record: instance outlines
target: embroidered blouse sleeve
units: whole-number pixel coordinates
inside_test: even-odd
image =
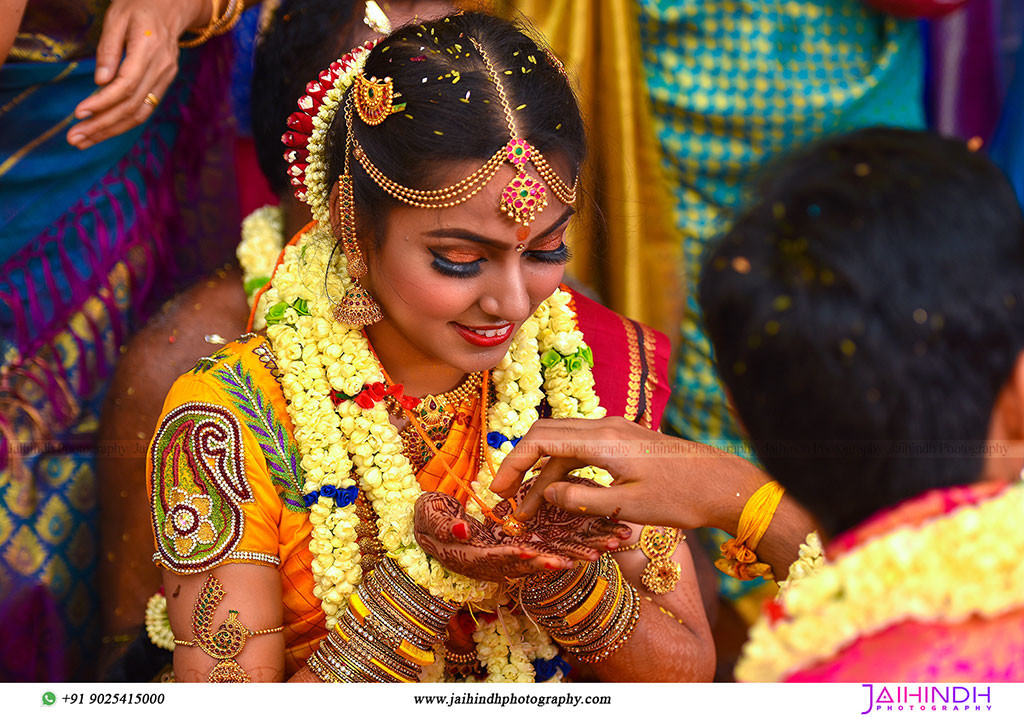
[[[165,401],[164,411],[149,449],[147,479],[156,549],[154,561],[175,573],[196,573],[206,571],[222,563],[240,562],[279,566],[279,528],[283,504],[268,469],[268,458],[254,430],[260,428],[235,397],[211,374],[194,372],[180,377],[173,385]]]

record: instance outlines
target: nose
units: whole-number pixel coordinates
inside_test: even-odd
[[[495,276],[493,281],[488,284],[480,301],[481,308],[489,315],[501,320],[517,323],[524,322],[530,313],[530,298],[524,274],[518,261],[511,261],[506,264],[506,270],[499,276]]]

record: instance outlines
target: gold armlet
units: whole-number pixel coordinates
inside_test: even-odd
[[[686,537],[679,529],[645,525],[641,532],[639,546],[649,561],[642,574],[641,581],[645,588],[654,594],[661,595],[668,593],[675,589],[681,574],[681,566],[672,560],[672,555],[678,546]]]
[[[219,661],[207,678],[209,682],[251,682],[249,676],[234,659],[243,650],[248,638],[281,632],[283,626],[252,631],[239,620],[237,610],[229,610],[229,617],[214,632],[213,627],[214,615],[225,594],[223,586],[217,578],[211,574],[204,583],[191,613],[194,639],[189,641],[175,639],[173,644],[188,647],[197,647]]]

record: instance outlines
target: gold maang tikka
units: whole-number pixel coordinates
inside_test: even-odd
[[[339,322],[356,326],[366,326],[380,321],[384,317],[380,307],[359,280],[366,276],[368,269],[357,240],[353,186],[349,163],[349,158],[352,136],[351,104],[346,101],[345,108],[347,130],[344,173],[338,178],[338,214],[341,224],[340,242],[347,259],[347,269],[351,282],[342,300],[334,309],[334,316]]]
[[[410,206],[431,209],[452,207],[469,200],[487,185],[506,161],[513,165],[516,175],[503,190],[499,202],[499,209],[517,223],[527,227],[548,204],[547,192],[548,188],[563,204],[574,205],[576,198],[576,182],[571,187],[561,180],[540,152],[518,134],[510,105],[499,75],[484,48],[475,38],[469,38],[482,58],[489,77],[494,84],[503,109],[510,136],[509,142],[498,150],[477,170],[462,180],[445,188],[432,190],[418,190],[401,185],[387,177],[372,162],[349,128],[353,154],[370,177],[390,196]],[[382,102],[378,112],[386,112],[377,124],[392,111],[389,98],[383,93],[374,100]],[[531,162],[540,176],[539,180],[527,173],[527,166]],[[371,78],[365,82],[386,88],[391,86]],[[366,86],[361,79],[355,83],[358,89]],[[368,111],[372,119],[376,119],[378,113]],[[358,110],[360,95],[356,90]]]

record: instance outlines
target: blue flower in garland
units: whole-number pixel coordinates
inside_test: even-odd
[[[509,439],[501,433],[496,431],[492,431],[487,434],[487,442],[490,447],[494,449],[499,449],[505,442],[510,441],[514,448],[521,440],[521,438],[517,438]]]
[[[537,682],[547,681],[553,677],[560,670],[563,676],[567,676],[571,670],[571,666],[558,655],[549,660],[536,659],[532,663],[535,670]]]
[[[357,499],[359,490],[357,486],[352,486],[345,488],[341,488],[331,485],[323,485],[319,491],[313,491],[304,495],[303,499],[306,506],[309,507],[316,503],[320,496],[333,499],[338,507],[346,507],[352,504]]]

